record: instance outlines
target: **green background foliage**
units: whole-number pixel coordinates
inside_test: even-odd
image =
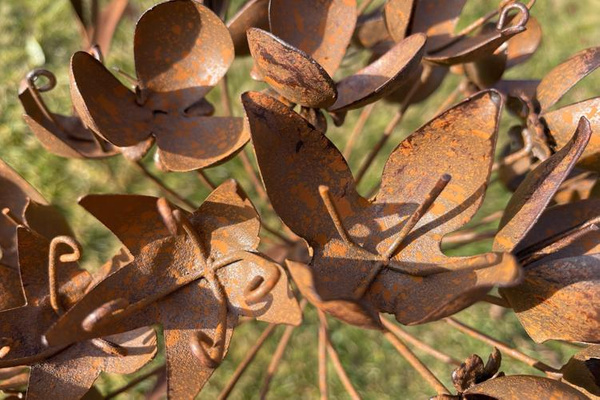
[[[22,110],[17,98],[19,82],[30,69],[43,66],[57,74],[58,86],[43,96],[52,111],[71,113],[68,84],[69,57],[81,46],[77,25],[68,0],[5,0],[0,2],[0,156],[20,173],[49,200],[60,208],[68,218],[85,250],[84,266],[93,270],[118,249],[119,243],[109,232],[76,204],[78,197],[88,193],[129,193],[160,195],[159,190],[120,157],[96,161],[65,159],[47,153],[30,132],[21,118]],[[364,331],[330,320],[330,336],[356,388],[365,399],[427,398],[433,394],[431,390],[378,332]],[[531,12],[541,23],[544,33],[543,43],[536,55],[526,63],[509,71],[508,78],[541,78],[554,66],[578,50],[600,44],[600,3],[596,0],[539,0]],[[271,398],[318,398],[317,367],[317,317],[312,308],[308,306],[304,325],[295,330],[281,366],[272,383]],[[459,314],[458,318],[550,364],[557,365],[577,350],[573,347],[556,343],[537,345],[530,340],[512,313],[502,313],[486,304],[478,304]],[[365,194],[377,183],[387,156],[402,138],[431,118],[459,81],[459,77],[451,76],[437,93],[426,102],[410,108],[405,119],[386,145],[360,187]],[[429,344],[460,359],[474,353],[487,357],[491,348],[452,330],[442,322],[406,328]],[[264,324],[252,322],[237,328],[228,356],[199,397],[213,399],[225,384],[238,363],[263,329]],[[131,7],[118,29],[106,64],[133,73],[132,43],[134,23],[143,10],[154,4],[154,0],[130,0]],[[268,363],[284,328],[280,326],[235,388],[231,398],[257,398]],[[382,103],[377,106],[349,162],[355,172],[363,157],[377,140],[397,106]],[[198,205],[208,193],[193,173],[168,174],[155,170],[150,153],[144,162],[171,187]],[[243,91],[264,88],[262,84],[249,80],[250,58],[235,60],[228,74],[231,92],[236,100]],[[254,201],[257,197],[238,160],[234,160],[206,171],[216,183],[231,177],[237,178]],[[493,182],[478,217],[484,216],[503,207],[511,195],[497,182]],[[575,87],[560,104],[596,96],[600,87],[600,74],[594,74]],[[458,27],[465,26],[494,7],[496,1],[469,0]],[[360,110],[350,112],[343,127],[335,128],[331,122],[328,135],[339,147],[343,146],[359,114]],[[449,388],[451,367],[417,351]],[[126,383],[131,377],[103,375],[98,383],[101,391],[106,393]],[[505,357],[502,369],[507,373],[539,373]],[[473,254],[490,249],[490,241],[484,241],[452,251],[453,254]],[[330,398],[347,397],[330,364]],[[153,385],[151,379],[118,398],[141,398],[140,393]],[[357,68],[357,60],[351,60],[337,73],[343,77]],[[501,141],[506,142],[505,135],[512,118],[505,112],[501,132]],[[219,108],[219,91],[216,87],[207,97]],[[280,224],[276,217],[263,212],[263,218],[273,225]],[[234,114],[242,115],[241,107],[237,101]],[[234,0],[232,11],[240,4]],[[480,229],[494,228],[493,223]]]

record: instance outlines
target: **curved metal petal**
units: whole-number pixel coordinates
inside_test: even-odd
[[[412,21],[411,33],[423,32],[427,34],[428,39],[426,49],[428,51],[436,48],[452,39],[454,35],[454,31],[460,15],[467,0],[418,0],[415,5]]]
[[[535,53],[542,41],[542,31],[541,26],[535,17],[531,16],[530,17],[526,25],[526,30],[520,34],[510,39],[507,43],[507,56],[508,56],[506,69],[511,68],[526,61]]]
[[[546,111],[559,101],[570,89],[582,79],[600,66],[600,47],[594,47],[583,50],[574,55],[550,71],[541,81],[537,89],[537,97],[542,111]]]
[[[155,134],[160,159],[164,167],[172,171],[188,171],[205,168],[225,161],[235,155],[249,141],[250,136],[242,118],[236,117],[172,117],[168,115],[159,115],[155,120],[157,125]]]
[[[531,172],[519,186],[506,207],[498,229],[493,246],[494,251],[512,251],[520,242],[535,223],[577,161],[591,137],[591,132],[589,123],[585,118],[581,118],[575,134],[567,146],[547,159]]]
[[[134,39],[135,66],[143,99],[147,100],[146,104],[151,110],[172,111],[182,111],[201,99],[226,73],[234,58],[234,47],[228,30],[220,18],[209,9],[198,2],[190,0],[175,0],[159,4],[145,12],[137,23]]]
[[[464,394],[467,398],[471,397],[475,398],[479,395],[493,398],[497,400],[546,399],[559,399],[588,400],[587,396],[568,385],[559,381],[553,379],[537,376],[514,375],[499,377],[480,383],[467,390]]]
[[[355,0],[307,0],[299,2],[294,0],[270,0],[269,15],[270,29],[272,33],[291,45],[303,51],[319,63],[329,75],[333,75],[338,68],[340,64],[352,37],[356,23],[357,13]]]
[[[557,259],[552,261],[543,260],[525,267],[525,277],[523,283],[511,289],[501,289],[501,293],[509,302],[521,323],[531,338],[539,343],[549,340],[562,340],[579,342],[600,343],[600,278],[600,254]]]
[[[278,93],[291,102],[313,108],[327,108],[335,102],[337,95],[335,84],[329,75],[317,62],[304,52],[284,42],[275,36],[265,31],[255,28],[251,28],[247,32],[248,41],[251,53],[262,79]]]
[[[246,32],[250,28],[254,27],[269,31],[269,22],[268,18],[269,8],[269,0],[250,0],[228,21],[227,25],[233,41],[236,56],[244,56],[250,54]]]
[[[600,172],[600,97],[591,99],[560,108],[554,111],[542,114],[542,116],[550,130],[550,134],[557,144],[557,148],[561,149],[567,144],[581,117],[585,117],[589,120],[592,133],[590,140],[577,165],[590,170]]]
[[[394,41],[399,42],[405,38],[407,34],[415,1],[413,0],[388,0],[384,6],[383,13],[386,27],[391,37]]]
[[[347,300],[341,299],[324,301],[318,293],[311,269],[308,265],[288,260],[286,260],[286,265],[293,279],[301,293],[305,296],[310,303],[321,310],[349,324],[367,329],[374,329],[381,330],[382,326],[379,315],[375,309],[369,304],[364,301],[348,299]]]
[[[374,102],[393,92],[413,78],[418,70],[424,50],[426,38],[424,34],[417,34],[409,37],[400,42],[378,59],[356,73],[344,79],[337,84],[338,97],[336,102],[328,109],[333,112],[339,112],[361,107]]]
[[[524,26],[519,29],[511,26],[510,31],[497,30],[472,37],[466,37],[442,49],[424,57],[424,59],[430,62],[441,65],[453,65],[472,62],[480,58],[490,55],[504,43],[516,35],[524,31]]]
[[[444,272],[424,277],[413,277],[388,270],[382,273],[371,287],[376,288],[380,285],[377,303],[381,310],[394,313],[399,322],[406,325],[414,325],[434,321],[452,315],[477,302],[493,287],[511,287],[521,283],[523,273],[515,258],[507,253],[487,253],[497,255],[497,261],[491,265],[478,269],[464,269],[470,260],[448,258],[448,264],[439,263],[439,268],[446,268],[448,272]],[[401,294],[396,297],[390,296],[393,285],[401,287]],[[371,288],[370,294],[373,298],[375,291]],[[385,300],[386,294],[390,300]]]
[[[564,380],[591,397],[593,396],[600,396],[600,370],[598,369],[600,361],[600,345],[591,345],[575,354],[561,369],[563,381]]]
[[[52,117],[57,121],[60,126],[55,125],[51,120],[47,118],[35,101],[29,88],[25,86],[21,88],[19,95],[19,99],[25,111],[24,119],[34,134],[46,150],[61,157],[72,158],[100,158],[112,156],[119,153],[118,149],[106,142],[106,149],[101,148],[93,137],[93,133],[84,127],[79,117],[61,115],[52,113]]]
[[[70,73],[71,81],[71,96],[74,107],[85,125],[111,143],[117,146],[133,146],[146,139],[150,136],[152,115],[151,111],[138,105],[136,101],[136,95],[127,88],[106,69],[101,63],[88,53],[78,52],[72,56]]]

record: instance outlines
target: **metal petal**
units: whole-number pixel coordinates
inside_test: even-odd
[[[383,172],[381,188],[374,202],[382,206],[397,205],[396,216],[391,215],[385,223],[387,229],[402,223],[426,197],[433,186],[445,174],[449,174],[452,179],[409,235],[400,253],[403,261],[432,262],[445,259],[439,248],[439,243],[444,235],[461,227],[469,221],[481,204],[492,166],[502,100],[497,91],[484,91],[469,98],[441,114],[408,137],[390,155]],[[393,238],[380,243],[381,248],[389,247]]]
[[[337,233],[333,224],[327,216],[327,210],[319,196],[319,185],[327,185],[335,198],[345,197],[350,204],[360,201],[354,185],[354,179],[346,162],[341,154],[321,132],[316,130],[299,115],[274,98],[257,92],[250,92],[242,95],[242,99],[249,121],[254,148],[265,187],[274,208],[278,215],[295,233],[304,238],[312,245],[323,245],[332,237],[337,237]]]
[[[338,98],[329,110],[333,112],[339,112],[361,107],[374,102],[390,94],[405,84],[416,75],[423,55],[426,38],[424,34],[417,34],[409,37],[397,44],[380,58],[354,74],[340,81],[337,85]]]
[[[349,299],[343,299],[324,301],[318,293],[311,269],[308,265],[288,260],[286,260],[286,264],[294,281],[297,285],[301,293],[316,307],[349,324],[368,329],[382,329],[380,318],[376,310],[369,304],[364,301]]]
[[[529,399],[533,400],[558,399],[587,400],[587,396],[566,384],[556,380],[544,377],[520,375],[514,375],[512,376],[503,376],[480,383],[467,390],[464,394],[467,398],[479,395],[486,396],[499,400],[514,400]]]
[[[317,62],[304,52],[284,42],[275,36],[265,31],[255,28],[251,28],[247,32],[249,46],[255,65],[264,81],[279,94],[291,102],[313,108],[327,108],[335,102],[337,95],[335,84],[329,75]]]
[[[538,87],[537,92],[537,97],[542,111],[546,111],[559,101],[570,89],[582,79],[600,66],[600,47],[594,47],[580,51],[553,69],[543,78]]]
[[[535,53],[542,41],[542,31],[541,26],[535,17],[531,16],[530,17],[526,25],[526,30],[512,38],[507,43],[507,56],[508,56],[506,69],[511,68],[526,61]]]
[[[562,148],[567,144],[581,117],[585,117],[589,120],[591,127],[592,135],[588,144],[577,165],[590,170],[600,172],[600,97],[596,97],[591,99],[560,108],[554,111],[542,114],[542,116],[550,130],[550,134],[556,142],[558,150]]]
[[[303,51],[319,63],[329,75],[333,75],[338,68],[340,64],[352,37],[356,23],[357,13],[355,0],[308,0],[300,2],[292,0],[271,0],[269,8],[269,20],[272,33],[291,45]]]
[[[517,287],[501,290],[502,295],[507,298],[522,324],[531,338],[539,343],[549,340],[561,340],[594,343],[600,343],[600,284],[600,255],[596,254],[547,261],[543,259],[526,267],[524,282]]]
[[[121,83],[97,60],[89,54],[84,52],[76,52],[71,59],[71,97],[75,108],[85,125],[111,143],[117,146],[133,146],[146,139],[150,135],[152,114],[150,110],[139,106],[136,101],[136,95]]]
[[[238,12],[228,21],[227,25],[233,41],[236,56],[245,56],[250,54],[246,32],[249,28],[254,27],[269,31],[269,22],[268,18],[269,8],[269,0],[250,0],[242,6]]]
[[[412,13],[415,1],[413,0],[388,0],[384,6],[384,14],[385,24],[390,35],[394,41],[399,42],[405,38],[407,34]]]
[[[480,58],[490,55],[504,43],[516,35],[524,31],[526,28],[517,29],[512,26],[509,33],[499,30],[481,34],[473,37],[466,37],[440,50],[427,55],[424,59],[430,62],[441,65],[453,65],[472,62]]]
[[[577,129],[569,144],[542,163],[526,177],[517,189],[506,207],[492,248],[496,251],[512,251],[525,236],[538,219],[540,215],[552,198],[577,161],[591,137],[591,132],[589,123],[585,118],[581,118]]]
[[[415,325],[437,320],[452,315],[477,302],[493,287],[511,287],[517,285],[522,279],[523,273],[515,258],[508,254],[497,254],[498,259],[495,263],[480,269],[463,269],[469,262],[468,258],[462,259],[447,258],[447,263],[440,262],[437,266],[448,271],[424,277],[416,277],[397,273],[388,269],[381,273],[371,287],[369,294],[372,300],[381,311],[394,313],[399,322],[406,325]]]
[[[182,111],[202,98],[226,73],[234,58],[234,47],[228,30],[220,18],[209,9],[198,2],[190,0],[176,0],[159,4],[146,11],[137,23],[134,39],[135,66],[143,99],[148,99],[146,104],[151,110],[172,111]]]
[[[423,32],[427,34],[428,39],[426,49],[427,51],[437,48],[441,45],[448,42],[454,35],[454,31],[460,15],[467,0],[420,0],[416,2],[412,24],[411,33]]]
[[[591,345],[575,354],[561,369],[563,375],[562,379],[591,397],[594,396],[600,396],[600,378],[599,374],[600,352],[600,346],[596,345]]]
[[[374,13],[359,16],[353,37],[353,41],[364,48],[371,49],[378,44],[382,42],[391,42],[391,40],[383,15],[379,9],[372,12]]]
[[[118,150],[106,142],[107,150],[102,149],[92,137],[93,133],[85,128],[78,117],[71,117],[53,113],[53,117],[61,126],[56,125],[46,117],[35,101],[29,88],[25,86],[21,88],[19,95],[19,99],[25,111],[24,117],[25,121],[45,149],[51,153],[55,154],[62,157],[73,158],[100,158],[112,156],[118,154]]]
[[[542,213],[538,220],[514,249],[515,254],[537,243],[543,242],[561,233],[577,227],[593,219],[600,217],[600,199],[586,199],[548,208]],[[573,257],[581,255],[600,253],[600,234],[596,231],[591,231],[586,234],[567,246],[544,256],[545,262],[561,258]]]
[[[158,211],[157,198],[138,195],[87,195],[79,200],[79,204],[83,207],[113,232],[126,247],[131,254],[135,255],[139,254],[144,246],[156,240],[171,235]]]
[[[234,117],[172,117],[168,115],[159,115],[156,119],[157,129],[156,140],[160,155],[160,160],[167,169],[173,171],[187,171],[205,168],[227,160],[236,154],[249,141],[250,136],[242,118]]]

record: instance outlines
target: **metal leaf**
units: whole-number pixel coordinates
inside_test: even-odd
[[[600,346],[596,345],[592,345],[580,351],[573,356],[569,360],[561,369],[563,375],[563,379],[591,397],[594,396],[600,396]]]
[[[205,96],[208,92],[226,73],[234,58],[234,47],[228,30],[220,18],[206,7],[195,1],[185,0],[176,0],[159,4],[146,11],[137,23],[134,39],[134,47],[135,65],[142,97],[146,99],[151,109],[169,112],[181,112]]]
[[[300,2],[292,0],[271,0],[269,7],[269,19],[271,32],[292,46],[304,52],[319,63],[330,76],[334,74],[340,64],[352,37],[356,23],[357,15],[355,0],[307,0]]]
[[[246,315],[271,322],[298,324],[301,318],[299,307],[288,288],[285,276],[279,268],[255,252],[258,245],[258,233],[260,226],[257,213],[233,181],[227,181],[214,191],[196,212],[188,216],[182,216],[190,225],[167,228],[168,235],[161,238],[156,232],[140,237],[140,243],[132,246],[141,250],[132,263],[122,267],[102,281],[60,319],[45,335],[49,343],[63,345],[84,339],[122,332],[153,323],[160,323],[164,326],[169,375],[174,380],[169,382],[169,392],[174,397],[193,394],[199,390],[219,363],[227,348],[230,336],[239,316]],[[151,225],[166,214],[158,209],[165,206],[155,198],[155,209],[151,211],[149,202],[144,199],[144,205],[136,216],[148,218]],[[134,241],[133,232],[127,231],[126,225],[112,220],[107,224],[125,242]],[[251,300],[250,295],[262,286],[272,289],[258,300]],[[103,309],[121,311],[101,314]],[[215,359],[210,353],[214,349],[219,350]],[[105,214],[99,218],[105,222],[109,218]],[[186,232],[173,235],[173,229]],[[210,260],[210,267],[204,267],[205,260]],[[206,346],[210,347],[208,355]]]
[[[244,56],[250,54],[246,32],[250,28],[255,27],[265,30],[269,30],[268,12],[269,14],[269,0],[250,0],[242,6],[238,12],[228,21],[227,25],[233,41],[236,56]]]
[[[420,64],[424,49],[426,38],[424,34],[417,34],[409,37],[394,46],[380,58],[354,74],[340,81],[336,86],[338,95],[336,102],[330,107],[330,111],[339,112],[361,107],[374,102],[388,95],[407,83],[416,73]]]
[[[587,396],[568,385],[559,381],[544,377],[521,375],[514,375],[510,376],[505,376],[486,381],[471,388],[464,393],[466,398],[476,398],[477,395],[490,397],[499,400],[516,400],[527,399],[536,400],[559,399],[588,400]]]
[[[273,98],[257,93],[245,93],[242,98],[249,119],[255,150],[267,192],[277,213],[294,232],[307,240],[315,252],[310,265],[314,284],[303,285],[318,294],[320,305],[333,300],[348,300],[358,303],[363,296],[380,311],[394,312],[402,323],[418,323],[448,315],[470,305],[495,284],[510,285],[519,281],[520,271],[511,255],[490,254],[469,258],[446,258],[439,250],[439,243],[444,233],[461,226],[469,220],[480,203],[491,165],[500,103],[498,93],[486,92],[464,102],[410,137],[400,148],[406,149],[405,154],[396,151],[389,160],[384,177],[383,194],[372,204],[358,195],[352,175],[343,157],[329,140],[297,114]],[[466,155],[465,148],[471,148],[483,164],[466,173],[466,182],[457,174],[458,183],[449,191],[428,200],[431,189],[439,179],[438,170],[457,168],[456,164],[450,165],[456,156],[435,154],[442,148],[447,152],[446,140]],[[426,204],[416,219],[409,220],[420,204]],[[418,302],[420,307],[409,307],[404,303],[414,301]],[[412,156],[410,148],[414,145],[419,151]],[[398,248],[399,254],[389,253],[391,248]],[[399,236],[402,247],[394,247]],[[271,156],[278,153],[281,158],[277,161]],[[427,170],[420,167],[421,163],[427,163]],[[408,232],[401,232],[404,225],[408,227]],[[390,264],[382,265],[387,256]],[[462,203],[470,198],[467,207]]]
[[[370,49],[379,44],[390,42],[391,40],[385,21],[380,9],[378,9],[369,14],[359,16],[353,37],[353,42],[365,48]],[[394,45],[391,42],[389,46]]]
[[[27,399],[46,399],[48,395],[48,388],[52,388],[52,395],[65,400],[74,399],[80,399],[91,387],[101,372],[124,374],[133,373],[153,359],[156,354],[156,334],[152,328],[141,328],[134,331],[107,337],[106,340],[127,350],[127,356],[121,356],[110,354],[88,342],[78,343],[32,367],[30,373],[27,395]]]
[[[592,134],[589,142],[577,165],[588,170],[600,171],[600,97],[595,98],[570,105],[542,114],[542,117],[549,128],[551,137],[555,140],[558,149],[563,148],[569,140],[571,135],[575,128],[579,118],[584,117],[589,120]]]
[[[290,101],[310,108],[327,108],[335,103],[337,95],[335,84],[329,75],[317,62],[304,52],[284,42],[268,32],[256,28],[252,28],[247,31],[249,47],[256,66],[263,80],[267,83],[278,93]]]
[[[543,342],[549,340],[562,340],[595,343],[600,343],[600,321],[597,317],[600,313],[600,254],[556,259],[548,262],[544,259],[538,262],[527,266],[523,283],[511,289],[505,289],[501,292],[509,301],[517,316],[531,338],[537,342]]]
[[[385,24],[390,35],[394,41],[399,42],[405,38],[407,34],[412,13],[415,1],[413,0],[388,0],[384,6],[384,14]]]
[[[542,79],[537,89],[537,97],[542,111],[546,111],[559,101],[570,89],[582,79],[600,66],[600,47],[594,47],[582,51],[576,54],[553,69]]]
[[[416,2],[412,24],[411,33],[421,32],[426,33],[428,38],[426,51],[435,49],[452,39],[457,22],[467,0],[420,0]]]
[[[502,218],[494,242],[493,249],[497,251],[512,251],[515,247],[525,236],[539,217],[577,161],[591,137],[590,125],[586,118],[581,118],[577,129],[569,144],[549,158],[532,171],[519,186],[511,198]]]

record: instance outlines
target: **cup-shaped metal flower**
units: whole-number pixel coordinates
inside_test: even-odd
[[[399,321],[406,324],[422,323],[452,314],[475,302],[493,286],[515,285],[519,280],[521,271],[511,255],[499,253],[490,253],[476,257],[449,258],[440,251],[440,242],[443,236],[459,228],[469,221],[481,204],[489,178],[495,146],[501,99],[497,92],[486,91],[466,100],[425,125],[401,143],[387,161],[379,194],[372,200],[367,200],[357,193],[353,177],[342,155],[328,139],[298,115],[277,100],[259,93],[245,93],[242,98],[248,117],[257,158],[267,192],[278,215],[297,234],[307,240],[314,251],[311,267],[317,292],[321,300],[367,300],[376,310],[395,314]]]
[[[172,0],[158,5],[145,12],[137,23],[134,39],[134,61],[138,80],[135,94],[123,85],[100,63],[85,52],[75,53],[71,61],[71,93],[74,105],[85,125],[116,146],[132,146],[152,136],[156,138],[161,163],[169,170],[185,171],[203,168],[224,161],[238,152],[250,138],[241,118],[207,116],[205,96],[226,73],[234,57],[233,43],[226,26],[211,10],[193,0]]]
[[[46,333],[48,343],[67,345],[83,338],[92,338],[125,331],[149,324],[160,323],[164,328],[167,363],[169,396],[173,398],[194,398],[225,355],[238,317],[244,315],[275,323],[300,324],[300,310],[288,286],[286,277],[280,266],[271,262],[258,253],[260,221],[255,209],[234,181],[228,181],[216,189],[192,215],[173,209],[164,200],[145,196],[115,195],[87,196],[80,201],[82,205],[115,233],[135,258],[133,262],[116,271],[97,285]]]

